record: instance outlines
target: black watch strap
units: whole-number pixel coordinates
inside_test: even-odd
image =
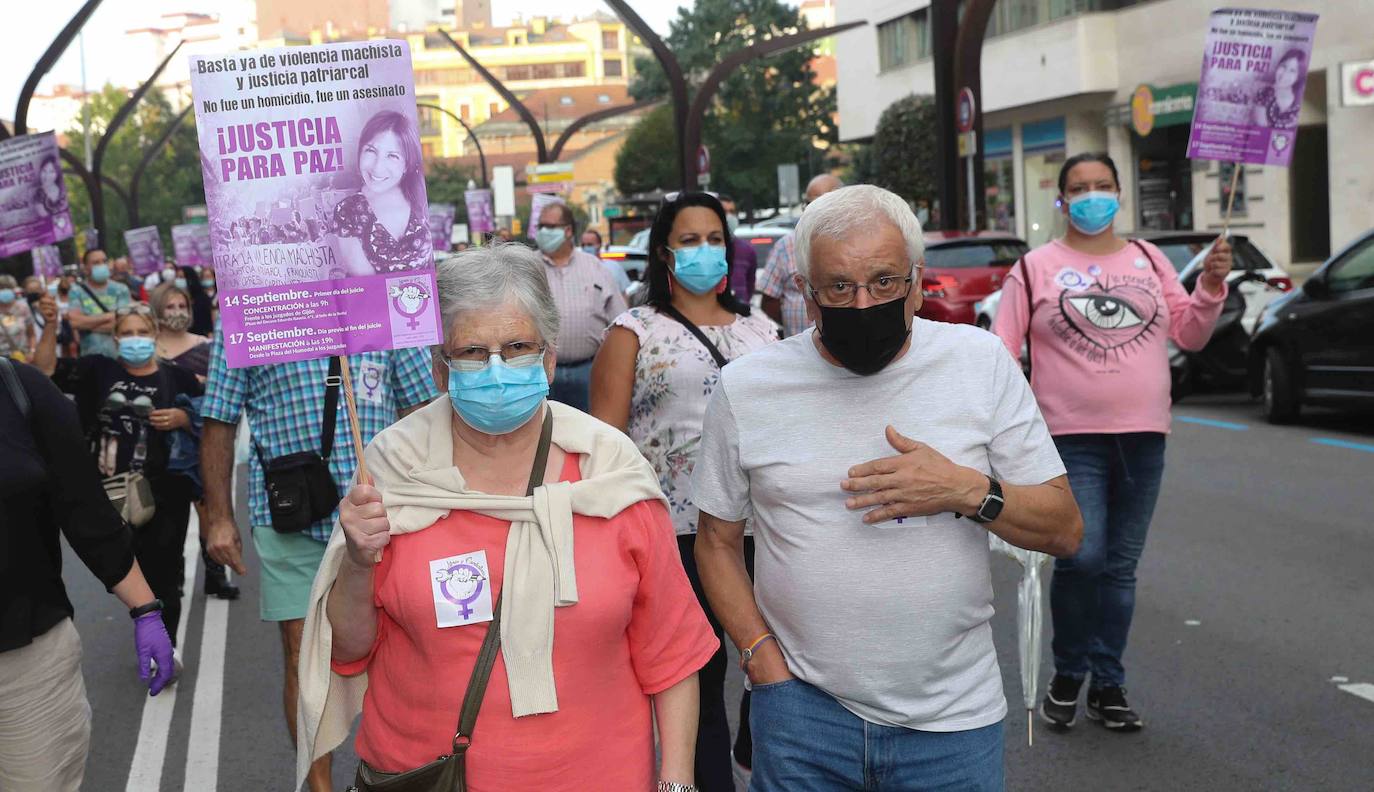
[[[1005,502],[1002,488],[999,481],[988,475],[988,480],[990,484],[989,493],[984,499],[980,507],[970,518],[976,522],[982,524],[990,523],[998,519],[1003,509]]]
[[[153,612],[162,611],[164,607],[163,601],[159,599],[155,599],[144,605],[129,610],[130,618],[135,619]]]

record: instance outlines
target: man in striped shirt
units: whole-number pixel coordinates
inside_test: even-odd
[[[561,329],[556,343],[557,367],[550,388],[550,398],[583,411],[589,410],[590,373],[592,361],[598,350],[605,330],[616,317],[627,309],[627,304],[613,277],[597,257],[575,247],[576,233],[574,214],[565,203],[547,205],[541,212],[536,229],[536,242],[545,262],[549,283],[560,313]]]

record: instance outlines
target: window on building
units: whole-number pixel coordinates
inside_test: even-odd
[[[1012,152],[1012,129],[1006,128],[984,129],[984,158],[985,190],[987,211],[985,229],[1012,233],[1016,231],[1014,192],[1014,170]]]
[[[568,95],[560,96],[559,101],[560,105],[565,106],[572,106],[574,103],[573,97]]]
[[[1091,12],[1116,9],[1136,4],[1137,0],[997,0],[989,23],[987,35],[991,37],[1007,34],[1043,23]]]
[[[532,78],[540,80],[555,79],[558,75],[557,64],[533,64],[530,68]]]
[[[606,59],[604,62],[604,74],[608,77],[618,77],[623,75],[623,65],[621,59]]]
[[[610,104],[612,98],[607,94],[599,94],[597,97],[597,104]]]
[[[525,81],[531,79],[531,67],[527,65],[506,66],[505,72],[507,81]]]
[[[571,62],[559,64],[560,76],[570,78],[583,77],[585,74],[585,63],[580,62]]]
[[[459,112],[460,118],[465,122],[471,122],[470,113],[470,106],[467,104],[461,104]]]
[[[614,50],[619,48],[619,30],[602,30],[602,45],[603,49]]]
[[[420,137],[433,137],[442,135],[440,112],[424,107],[419,107]],[[439,105],[438,97],[420,95],[417,100],[419,104]]]
[[[921,9],[914,12],[878,25],[879,65],[882,71],[899,68],[930,55],[930,38],[928,9]]]
[[[497,103],[490,103],[488,109],[488,118],[496,116],[499,112],[499,107]]]

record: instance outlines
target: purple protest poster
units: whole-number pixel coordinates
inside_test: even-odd
[[[465,201],[468,217],[468,224],[470,232],[480,234],[490,233],[495,230],[492,190],[484,188],[465,191]]]
[[[451,238],[457,207],[453,204],[429,204],[429,224],[432,236],[434,250],[447,252],[451,246]]]
[[[543,210],[549,206],[565,203],[561,197],[555,194],[545,193],[533,193],[532,198],[530,219],[527,231],[528,238],[534,239]]]
[[[1220,9],[1211,14],[1188,149],[1188,158],[1285,166],[1291,162],[1318,15],[1274,10]]]
[[[204,267],[213,265],[208,224],[196,223],[194,224],[183,224],[172,226],[171,231],[176,262],[180,266]]]
[[[9,256],[27,251],[39,245],[50,245],[72,236],[73,230],[65,184],[62,176],[58,146],[55,135],[50,132],[9,138],[0,142],[0,257]]]
[[[42,278],[48,279],[61,277],[63,266],[59,250],[56,245],[42,245],[34,247],[31,251],[35,273]]]
[[[441,340],[435,289],[433,247],[417,122],[410,51],[405,41],[375,40],[190,57],[190,69],[227,362],[233,368],[368,351],[431,345]]]
[[[156,225],[125,230],[123,234],[130,262],[136,274],[145,276],[161,270],[164,264],[164,258],[160,234]]]

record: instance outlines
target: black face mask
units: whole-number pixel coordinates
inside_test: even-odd
[[[908,338],[910,331],[906,321],[906,298],[901,298],[866,308],[834,307],[819,306],[821,320],[819,332],[822,344],[846,369],[861,375],[875,374],[887,366],[895,357]]]

